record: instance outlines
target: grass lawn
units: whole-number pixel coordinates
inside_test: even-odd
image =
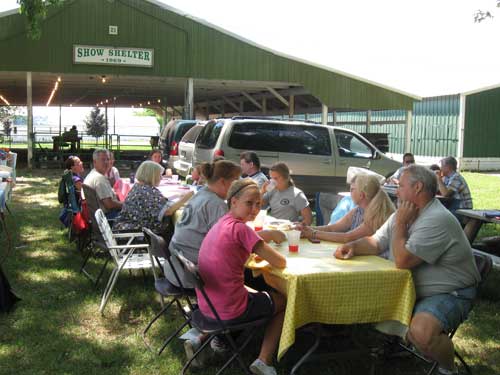
[[[121,274],[103,317],[98,311],[103,284],[96,291],[78,271],[82,258],[69,241],[57,218],[60,209],[56,195],[59,172],[48,170],[35,170],[31,173],[19,169],[18,181],[10,207],[14,214],[7,215],[7,224],[12,237],[12,248],[9,253],[5,233],[0,231],[0,261],[3,269],[21,300],[9,315],[0,315],[0,374],[178,374],[185,359],[182,343],[175,340],[159,358],[148,351],[141,338],[142,329],[160,308],[159,301],[154,292],[152,275],[143,278],[142,274]],[[458,332],[454,341],[476,375],[500,374],[500,271],[493,271],[483,290],[478,304]],[[500,178],[481,174],[465,173],[473,194],[475,208],[500,208],[498,193]],[[355,360],[331,361],[305,365],[300,373],[315,370],[319,374],[367,374],[370,360],[366,357]],[[420,363],[410,357],[378,363],[377,374],[420,374],[424,371]],[[151,340],[157,347],[179,319],[163,319],[150,334]],[[301,348],[291,350],[277,366],[280,375],[288,373]],[[258,342],[251,344],[245,357],[248,363],[256,357]],[[215,374],[216,367],[212,366],[195,373],[204,375]],[[488,225],[479,235],[490,235],[499,229]],[[228,369],[227,374],[241,373],[237,367]],[[308,342],[306,336],[297,341]]]

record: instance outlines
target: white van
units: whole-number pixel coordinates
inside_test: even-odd
[[[277,162],[285,162],[289,167],[296,185],[310,197],[317,192],[338,192],[347,190],[346,180],[347,168],[351,166],[366,168],[385,176],[391,175],[402,164],[387,157],[365,138],[353,131],[337,127],[302,121],[286,121],[263,118],[235,117],[229,119],[212,120],[207,123],[196,140],[193,161],[193,166],[212,159],[218,155],[239,163],[239,155],[244,151],[253,151],[257,153],[264,171]]]

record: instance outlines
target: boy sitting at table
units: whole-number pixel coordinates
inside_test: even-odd
[[[268,317],[272,317],[266,329],[259,356],[250,366],[250,370],[253,374],[272,375],[277,373],[272,364],[272,358],[279,342],[284,316],[284,310],[286,303],[285,297],[275,292],[257,292],[244,285],[244,274],[245,264],[251,253],[255,253],[274,267],[284,268],[286,264],[285,257],[268,245],[253,229],[245,224],[249,221],[253,221],[260,210],[261,198],[258,186],[252,179],[244,179],[233,182],[227,194],[227,201],[229,208],[229,212],[221,218],[207,234],[202,243],[198,259],[199,271],[205,283],[205,289],[221,319],[233,323],[250,321]],[[201,293],[197,291],[198,302],[201,312],[207,317],[215,319],[206,301]],[[276,243],[284,240],[282,233],[275,231],[276,238],[272,238]]]

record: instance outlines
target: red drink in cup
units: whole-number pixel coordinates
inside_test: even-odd
[[[254,226],[254,230],[257,232],[263,230],[263,227],[261,226]]]
[[[299,247],[300,237],[301,232],[297,230],[290,230],[286,232],[289,248],[289,252],[293,253],[297,253],[299,251]]]

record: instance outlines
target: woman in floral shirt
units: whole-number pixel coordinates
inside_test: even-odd
[[[169,220],[165,220],[165,216],[170,216],[189,199],[193,195],[192,191],[188,193],[175,203],[168,201],[157,188],[161,180],[161,175],[163,168],[159,164],[152,161],[145,161],[139,167],[135,176],[137,181],[127,196],[122,209],[112,229],[131,231],[141,231],[143,227],[147,227],[157,234],[164,236],[168,234],[168,228]]]

